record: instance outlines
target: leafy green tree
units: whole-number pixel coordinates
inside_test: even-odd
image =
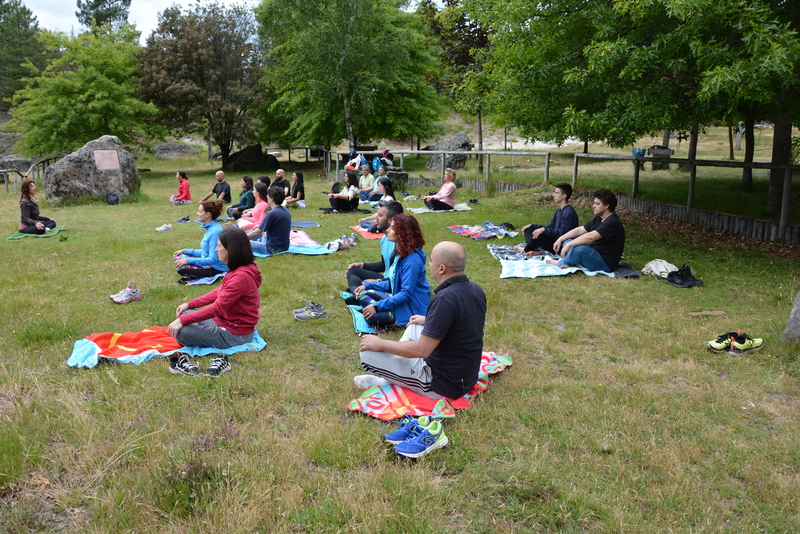
[[[131,0],[77,0],[78,11],[74,13],[79,22],[87,28],[91,28],[93,20],[98,28],[110,23],[115,28],[119,28],[127,24]]]
[[[303,143],[332,145],[346,138],[351,147],[363,140],[386,138],[403,139],[413,135],[426,136],[436,131],[436,121],[444,114],[441,101],[426,79],[427,73],[437,67],[424,47],[420,25],[415,15],[404,12],[388,0],[263,0],[256,12],[268,54],[265,82],[272,97],[264,122],[269,125],[268,138],[281,137]]]
[[[262,91],[259,85],[263,55],[252,12],[244,5],[225,6],[218,3],[196,4],[184,14],[177,5],[168,8],[160,15],[158,28],[148,37],[146,47],[140,58],[142,92],[147,100],[156,104],[161,111],[161,119],[166,126],[184,132],[208,133],[220,148],[223,168],[227,167],[231,151],[236,143],[252,141],[258,128],[257,111],[262,104]]]
[[[62,53],[35,76],[25,79],[26,86],[15,94],[11,112],[13,119],[6,125],[8,129],[21,132],[22,136],[15,148],[24,154],[35,156],[54,154],[77,149],[87,142],[106,134],[115,135],[126,143],[138,143],[141,136],[147,135],[156,113],[156,108],[139,100],[137,80],[139,75],[137,67],[138,33],[132,26],[125,26],[118,30],[98,29],[73,37],[46,32],[42,33],[42,41],[47,50],[59,49]]]
[[[39,30],[37,19],[28,8],[23,5],[19,0],[0,0],[0,108],[6,108],[10,107],[12,95],[23,86],[22,78],[31,74],[31,67],[43,68],[45,61],[44,48],[38,38]]]

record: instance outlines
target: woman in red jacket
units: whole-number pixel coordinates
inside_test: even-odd
[[[184,171],[176,171],[176,178],[178,181],[178,194],[170,197],[171,204],[178,205],[187,204],[191,202],[190,188],[187,175]]]
[[[248,343],[252,340],[260,315],[260,296],[259,289],[262,279],[261,273],[255,263],[250,242],[245,233],[232,226],[227,226],[219,235],[216,250],[220,260],[228,264],[228,271],[219,287],[202,296],[180,305],[176,311],[177,318],[168,327],[169,333],[183,346],[210,347],[224,349]],[[185,355],[177,353],[171,358],[170,371],[176,374],[199,374],[199,369],[191,363]],[[226,354],[213,359],[206,375],[218,376],[231,368]]]

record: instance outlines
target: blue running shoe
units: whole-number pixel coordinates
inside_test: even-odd
[[[417,426],[405,441],[393,447],[393,451],[397,454],[404,457],[417,459],[422,457],[432,451],[443,447],[448,444],[448,440],[439,421],[432,421],[428,427]]]
[[[381,439],[393,445],[399,444],[405,441],[417,426],[427,427],[431,421],[428,416],[423,416],[417,419],[407,414],[401,418],[400,423],[401,426],[398,429],[391,433],[384,434]]]

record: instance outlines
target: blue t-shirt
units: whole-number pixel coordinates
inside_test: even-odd
[[[288,209],[283,206],[277,206],[269,211],[259,225],[259,229],[263,232],[260,238],[266,245],[268,251],[272,254],[287,251],[290,245],[291,215]]]

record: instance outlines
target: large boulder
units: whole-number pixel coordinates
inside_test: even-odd
[[[272,155],[264,153],[261,145],[256,143],[230,155],[225,170],[234,172],[257,171],[268,169],[279,169],[279,163],[276,157]]]
[[[437,143],[432,149],[436,151],[457,151],[461,152],[470,150],[470,142],[468,137],[464,132],[460,132],[449,140],[444,140]],[[464,168],[468,156],[461,154],[445,154],[445,168],[460,169]],[[441,158],[440,154],[430,155],[425,168],[428,170],[439,170],[441,167]]]
[[[781,334],[781,340],[787,343],[796,342],[800,342],[800,293],[798,293],[793,305],[785,331]]]
[[[124,149],[122,144],[116,136],[107,135],[87,143],[79,150],[70,154],[47,168],[42,179],[46,199],[51,203],[58,203],[64,200],[87,198],[106,198],[111,191],[121,198],[128,196],[140,189],[141,181],[132,154]]]

